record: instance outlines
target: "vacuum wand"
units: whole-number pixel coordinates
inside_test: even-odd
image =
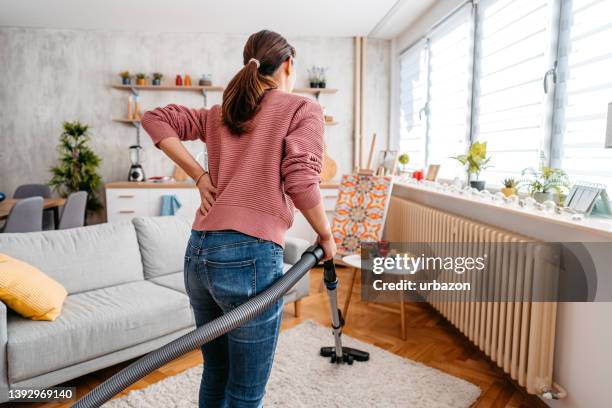
[[[367,361],[369,358],[369,353],[349,347],[342,347],[342,328],[345,323],[341,313],[337,306],[337,291],[338,281],[333,261],[329,260],[324,262],[324,283],[326,287],[329,301],[332,323],[332,330],[334,337],[335,343],[333,347],[322,347],[320,351],[321,356],[330,357],[330,363],[345,363],[352,365],[354,361]]]

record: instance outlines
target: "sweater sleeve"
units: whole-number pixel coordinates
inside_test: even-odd
[[[208,113],[208,109],[194,109],[172,104],[164,107],[145,112],[141,120],[142,126],[151,138],[157,148],[159,143],[163,139],[169,137],[176,137],[183,141],[201,139],[205,142],[205,126]]]
[[[293,118],[287,135],[285,139],[284,155],[281,166],[281,173],[284,183],[284,189],[294,203],[297,208],[303,210],[312,208],[319,204],[321,200],[319,188],[320,174],[322,166],[323,150],[324,125],[322,109],[319,104],[313,101],[306,101],[296,112]]]

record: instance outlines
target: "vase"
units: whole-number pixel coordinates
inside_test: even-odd
[[[533,192],[533,197],[537,202],[542,203],[549,200],[551,201],[555,201],[554,198],[554,193],[552,192]]]
[[[157,86],[161,85],[161,79],[155,78],[152,81],[152,85],[156,85]]]
[[[318,85],[319,88],[326,88],[326,82],[322,81],[323,82],[319,82]]]
[[[184,78],[184,85],[187,86],[191,86],[192,84],[191,78],[190,75],[185,75]]]
[[[317,88],[319,87],[319,83],[317,82],[315,82],[311,81],[310,83],[310,87],[313,88]]]
[[[131,83],[131,78],[127,77],[129,78],[122,78],[122,84],[125,85],[130,85]]]
[[[177,86],[181,86],[183,85],[183,81],[181,75],[176,75],[175,81],[175,85]]]
[[[137,85],[142,86],[146,85],[145,84],[145,78],[138,78],[137,81]]]
[[[484,190],[485,186],[485,181],[479,180],[472,180],[474,181],[470,181],[470,187],[477,189],[479,191],[480,191]]]
[[[504,195],[504,196],[509,197],[517,194],[517,189],[513,187],[509,188],[510,187],[505,187],[500,190]]]

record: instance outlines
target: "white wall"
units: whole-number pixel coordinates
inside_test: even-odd
[[[612,390],[609,385],[612,374],[612,327],[610,323],[612,314],[612,303],[561,303],[558,308],[556,350],[556,357],[554,363],[554,379],[569,392],[568,398],[557,401],[546,401],[550,406],[556,408],[602,408],[611,406]],[[398,55],[407,47],[413,44],[425,35],[430,27],[435,24],[462,4],[464,0],[440,0],[413,24],[391,41],[391,87],[390,130],[392,142],[397,140],[399,127],[398,115],[399,111],[399,81],[398,72],[399,64]],[[535,230],[527,224],[513,224],[511,230],[545,240],[572,241],[572,236],[565,234],[561,235],[549,234],[546,229]],[[607,275],[608,280],[612,270],[607,259],[597,270]],[[497,217],[490,223],[497,225],[504,220]],[[455,209],[455,213],[464,215],[461,210]],[[583,235],[576,240],[588,240]],[[482,214],[471,214],[477,218]]]
[[[128,147],[135,142],[135,130],[131,126],[114,122],[112,118],[125,116],[128,92],[111,89],[110,84],[119,83],[118,72],[124,70],[150,72],[161,71],[172,83],[176,74],[190,74],[195,83],[202,73],[212,73],[214,84],[226,84],[242,64],[242,49],[247,35],[192,33],[152,33],[14,28],[0,28],[0,142],[0,190],[10,196],[17,185],[25,183],[46,183],[50,177],[48,170],[56,161],[57,155],[55,148],[65,120],[78,120],[91,125],[92,147],[103,159],[101,173],[105,182],[125,179],[129,168]],[[338,163],[338,176],[352,170],[354,41],[348,37],[299,37],[287,39],[297,48],[296,66],[298,75],[297,86],[307,86],[307,69],[314,64],[329,67],[327,86],[339,89],[335,95],[321,95],[320,102],[339,124],[326,128],[328,154]],[[368,66],[372,71],[368,83],[368,132],[379,132],[386,139],[388,134],[389,80],[389,41],[375,40],[369,42],[368,51],[371,55]],[[202,97],[196,92],[152,92],[142,91],[142,105],[146,109],[170,103],[177,103],[195,107],[202,106]],[[173,166],[152,144],[143,131],[142,144],[146,151],[144,166],[147,176],[172,174]],[[208,105],[221,102],[221,93],[210,93]],[[195,152],[201,150],[200,143],[191,143],[190,149]]]

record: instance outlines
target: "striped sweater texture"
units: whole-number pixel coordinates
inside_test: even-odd
[[[218,191],[215,203],[205,217],[198,209],[193,226],[194,230],[234,230],[284,246],[284,235],[293,222],[294,207],[308,209],[317,206],[321,199],[319,187],[323,150],[324,124],[322,110],[319,104],[311,99],[278,90],[268,90],[262,99],[259,110],[252,120],[250,131],[239,136],[232,134],[222,121],[221,106],[216,104],[210,108],[194,109],[176,105],[171,105],[145,112],[141,124],[156,145],[164,138],[176,137],[182,140],[200,140],[207,144],[210,177]]]

